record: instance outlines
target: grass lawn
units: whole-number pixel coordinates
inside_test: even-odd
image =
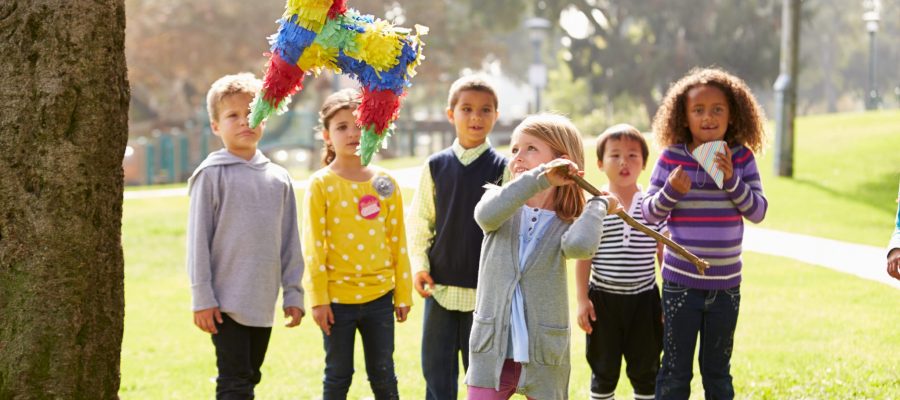
[[[742,307],[733,362],[736,389],[741,398],[884,398],[886,393],[900,393],[900,355],[897,351],[900,335],[893,310],[900,309],[900,293],[888,286],[776,257],[747,254]],[[215,361],[209,337],[191,324],[189,289],[184,268],[184,225],[187,202],[182,197],[150,200],[130,200],[125,203],[126,299],[126,325],[122,356],[122,385],[120,394],[123,399],[183,399],[208,398],[214,390]],[[274,330],[258,393],[261,399],[315,398],[319,395],[324,356],[320,333],[308,317],[300,327],[291,330],[278,326]],[[395,358],[402,397],[421,397],[423,384],[419,366],[419,345],[421,338],[421,307],[415,306],[408,322],[397,325]],[[571,396],[586,399],[590,372],[583,359],[584,337],[573,330]],[[357,373],[349,398],[365,398],[369,393],[361,357],[357,357]],[[617,393],[621,396],[630,396],[630,385],[623,380]],[[695,397],[699,399],[699,379],[695,379]]]
[[[885,285],[781,258],[746,253],[745,280],[733,362],[736,392],[740,398],[900,398],[900,337],[895,310],[900,310],[900,292]],[[212,397],[216,363],[210,338],[192,325],[184,250],[187,198],[174,197],[124,201],[123,240],[126,265],[126,316],[122,360],[122,399],[188,399]],[[885,244],[893,224],[897,183],[900,170],[900,111],[802,118],[798,124],[794,181],[771,176],[771,150],[760,161],[765,189],[771,205],[763,226],[879,246]],[[309,316],[297,329],[275,326],[257,395],[262,399],[316,398],[320,395],[324,356],[321,335]],[[397,325],[395,359],[402,397],[421,397],[424,384],[420,374],[421,304],[415,306],[408,322]],[[571,397],[587,398],[590,371],[583,358],[584,336],[573,326]],[[351,399],[371,397],[359,348]],[[617,392],[620,397],[631,397],[630,385],[623,379]],[[599,185],[603,180],[595,168],[588,167],[588,179]],[[695,373],[693,398],[703,398],[699,375]],[[394,167],[417,165],[418,160],[405,160]],[[407,202],[413,193],[403,190]],[[596,159],[589,151],[589,166]],[[650,161],[644,180],[649,177]]]

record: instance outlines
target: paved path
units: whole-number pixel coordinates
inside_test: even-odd
[[[761,228],[745,224],[744,249],[753,252],[784,257],[854,275],[886,284],[900,290],[900,283],[886,274],[886,254],[884,248],[845,242]],[[124,192],[125,200],[180,196],[186,196],[186,188],[166,189]],[[402,187],[414,188],[418,185],[421,167],[392,170],[392,174]],[[306,181],[294,181],[296,188],[306,188]]]

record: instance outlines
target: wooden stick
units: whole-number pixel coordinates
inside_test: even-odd
[[[632,227],[663,243],[678,254],[692,262],[696,267],[699,274],[705,275],[705,271],[709,266],[707,261],[696,256],[686,249],[669,238],[646,226],[637,221],[633,218],[624,210],[614,213]],[[604,194],[582,177],[576,175],[570,175],[571,178],[582,188],[595,196],[600,196]],[[556,163],[549,163],[546,167],[555,168],[564,166],[567,164],[553,165]]]

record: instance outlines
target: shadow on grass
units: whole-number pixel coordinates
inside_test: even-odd
[[[801,185],[827,193],[830,196],[869,206],[892,215],[894,214],[897,208],[897,185],[898,173],[892,172],[890,173],[885,173],[879,176],[872,176],[864,182],[859,183],[856,187],[843,188],[838,190],[822,184],[818,181],[805,178],[796,178],[792,180]]]

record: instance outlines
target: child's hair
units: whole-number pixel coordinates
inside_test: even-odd
[[[730,120],[724,139],[730,146],[743,145],[760,154],[764,149],[766,136],[763,124],[765,118],[764,113],[744,81],[722,69],[714,68],[695,68],[671,86],[653,120],[652,126],[660,146],[670,146],[676,144],[689,144],[693,139],[688,127],[686,104],[688,91],[698,86],[706,85],[718,88],[723,92],[728,100]]]
[[[643,135],[634,127],[628,124],[617,124],[606,129],[598,138],[596,148],[597,158],[602,161],[606,146],[609,140],[622,140],[626,139],[638,142],[640,144],[643,161],[643,167],[646,167],[647,161],[649,154],[649,147]]]
[[[498,97],[494,88],[484,77],[477,75],[467,75],[458,79],[451,85],[448,97],[448,106],[451,110],[455,107],[459,100],[461,92],[466,91],[477,91],[490,94],[493,98],[493,103],[495,110],[498,108]]]
[[[353,111],[357,109],[361,102],[359,90],[348,88],[334,93],[328,96],[323,103],[319,111],[319,131],[329,130],[329,126],[332,119],[338,111],[346,109]],[[324,147],[322,159],[323,166],[327,166],[334,160],[336,153],[331,145],[327,144]]]
[[[219,106],[225,97],[236,94],[247,94],[254,96],[261,90],[263,83],[251,73],[246,72],[236,74],[223,76],[217,80],[211,85],[206,98],[208,115],[211,121],[218,121]]]
[[[555,157],[565,156],[576,164],[580,170],[584,170],[584,163],[583,144],[580,132],[568,118],[561,115],[549,113],[543,113],[526,117],[515,129],[514,134],[527,134],[535,137],[547,143],[554,152]],[[557,188],[554,203],[557,216],[565,222],[571,222],[580,215],[583,210],[585,201],[583,190],[576,185],[566,185]]]

